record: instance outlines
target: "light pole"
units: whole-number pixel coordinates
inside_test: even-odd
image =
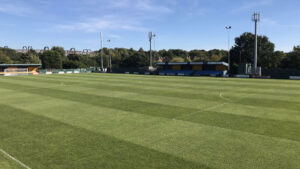
[[[258,45],[257,38],[258,40],[257,35],[258,37],[257,33],[257,29],[258,23],[260,20],[260,14],[258,13],[254,13],[252,19],[253,22],[254,20],[255,24],[255,38],[254,53],[254,67],[253,74],[256,75],[257,73],[257,61],[258,53],[257,55],[258,51]]]
[[[149,36],[150,48],[150,69],[153,65],[153,63],[152,58],[153,60],[152,55],[152,39],[157,36],[151,32],[149,32]]]
[[[109,52],[109,67],[110,67],[110,73],[112,73],[112,55],[110,54],[110,48],[108,47],[108,52]],[[108,44],[112,41],[109,39],[109,40],[107,40]],[[108,46],[110,46],[108,45]]]
[[[232,26],[227,26],[224,28],[226,28],[228,35],[228,71],[230,71],[230,65],[231,67],[230,62],[231,62],[230,55],[230,29],[232,29]]]
[[[102,32],[100,32],[100,44],[101,42],[100,46],[101,52],[100,50],[101,54],[100,52],[101,57],[100,55],[101,59],[101,71],[105,70],[104,69],[103,64],[103,39]]]

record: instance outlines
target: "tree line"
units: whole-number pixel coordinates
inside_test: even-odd
[[[0,48],[0,64],[9,63],[20,63],[24,64],[31,63],[42,63],[44,69],[72,69],[79,68],[100,67],[101,61],[101,51],[97,51],[96,53],[84,55],[73,54],[65,55],[65,50],[61,47],[54,47],[50,50],[45,51],[42,53],[38,53],[34,50],[30,50],[25,53],[18,53],[14,50],[5,48]],[[281,68],[300,69],[300,46],[295,46],[293,51],[286,53],[282,51],[275,51],[275,45],[265,36],[258,36],[258,65],[265,69],[276,68]],[[195,50],[187,51],[179,49],[172,49],[168,50],[153,51],[154,62],[208,62],[210,61],[217,62],[221,61],[228,62],[228,51],[224,50],[215,49],[207,51],[205,50]],[[113,68],[145,67],[149,65],[149,51],[146,51],[141,48],[139,50],[120,48],[111,49],[103,48],[103,65],[108,68],[110,55],[112,58],[112,62]],[[235,44],[230,51],[231,63],[232,70],[236,70],[239,64],[253,63],[254,40],[255,36],[251,33],[245,33],[235,39]]]
[[[7,63],[20,63],[24,64],[31,63],[41,63],[44,69],[72,69],[79,68],[100,67],[101,63],[101,51],[97,51],[96,53],[84,55],[72,54],[65,55],[65,50],[61,47],[54,47],[50,50],[45,51],[42,53],[38,53],[34,50],[30,50],[25,53],[18,53],[14,50],[6,48],[0,48],[0,64]],[[172,49],[168,50],[153,51],[153,55],[155,62],[186,62],[209,61],[220,61],[227,55],[227,51],[221,50],[216,49],[207,51],[203,50],[197,50],[187,51],[179,49]],[[112,57],[112,64],[114,68],[121,68],[146,67],[150,65],[149,55],[150,55],[149,51],[145,51],[141,48],[138,50],[121,48],[117,48],[113,49],[103,48],[103,63],[106,68],[109,64],[109,58]]]
[[[269,41],[269,38],[265,36],[258,36],[258,65],[265,69],[275,68],[279,68],[300,69],[300,46],[295,46],[293,51],[286,53],[282,51],[275,51],[275,44]],[[255,35],[251,33],[245,33],[235,39],[235,46],[230,50],[231,60],[231,65],[233,69],[237,68],[239,64],[248,63],[253,63],[254,57],[254,43]]]

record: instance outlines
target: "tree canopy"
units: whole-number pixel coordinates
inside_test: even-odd
[[[295,46],[292,52],[288,53],[287,53],[286,57],[283,62],[283,67],[285,68],[300,69],[300,44],[299,46]]]
[[[62,67],[62,58],[61,54],[57,51],[51,50],[47,50],[49,51],[43,51],[45,52],[41,55],[42,65],[44,69],[61,69]]]
[[[37,64],[41,63],[39,56],[34,50],[30,50],[25,53],[18,53],[14,50],[6,48],[0,48],[0,64],[27,64],[32,63]]]
[[[99,67],[101,60],[100,56],[101,51],[98,51],[92,54],[84,55],[72,54],[66,55],[63,47],[54,46],[51,50],[45,51],[41,54],[36,53],[34,50],[30,50],[25,53],[18,53],[14,50],[5,48],[0,48],[0,63],[42,63],[44,68],[48,69],[57,68],[78,68]],[[265,36],[258,36],[258,65],[266,69],[273,68],[287,68],[300,69],[300,46],[295,46],[293,51],[288,53],[281,51],[275,51],[275,45]],[[188,51],[180,49],[171,49],[167,50],[163,49],[158,51],[153,51],[154,62],[188,62],[215,61],[213,62],[221,61],[228,62],[228,51],[216,49],[205,51],[207,50],[194,50]],[[114,68],[133,67],[144,67],[149,66],[149,51],[146,51],[141,48],[139,50],[120,48],[111,49],[103,48],[103,63],[106,68],[109,64],[109,58],[112,57],[112,64]],[[254,45],[254,34],[247,32],[235,39],[235,44],[230,51],[231,57],[231,64],[233,68],[238,66],[240,64],[253,63]]]
[[[258,66],[262,66],[261,67],[266,69],[273,68],[297,68],[298,63],[297,62],[297,55],[299,58],[300,54],[300,53],[297,53],[297,49],[300,49],[297,47],[295,47],[294,51],[289,53],[285,53],[282,51],[275,51],[275,47],[274,43],[270,42],[269,38],[265,36],[258,36]],[[255,35],[247,32],[238,37],[235,40],[235,45],[231,50],[230,52],[231,56],[231,64],[233,68],[237,66],[239,64],[249,63],[253,63],[254,57],[254,43]]]

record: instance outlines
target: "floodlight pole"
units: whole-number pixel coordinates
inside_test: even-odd
[[[149,32],[149,36],[150,46],[150,67],[154,66],[153,65],[152,49],[152,39],[157,36],[151,32]]]
[[[252,20],[255,22],[255,38],[254,53],[254,67],[253,74],[256,75],[257,73],[257,67],[258,51],[258,37],[257,32],[258,28],[256,27],[258,27],[258,23],[260,20],[260,14],[258,13],[254,13],[253,16]]]
[[[109,61],[110,73],[112,73],[112,55],[110,54],[110,50],[108,46],[109,56]],[[110,39],[106,41],[109,43],[112,41]]]
[[[104,69],[103,64],[103,39],[102,32],[100,32],[100,36],[101,46],[100,44],[101,49],[100,53],[101,61],[101,71],[105,70]]]
[[[230,65],[231,67],[230,61],[231,63],[230,52],[230,28],[231,30],[232,26],[227,26],[224,28],[226,28],[228,35],[228,71],[230,71]]]

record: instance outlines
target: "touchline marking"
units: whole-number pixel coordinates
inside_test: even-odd
[[[16,162],[23,167],[27,169],[32,169],[17,159],[12,156],[6,152],[4,150],[0,149],[0,152],[12,160]]]

